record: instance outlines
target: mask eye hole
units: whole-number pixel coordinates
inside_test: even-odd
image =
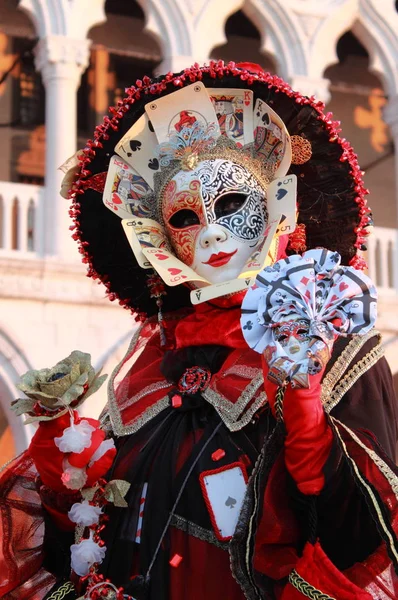
[[[215,214],[216,218],[224,217],[233,214],[242,208],[247,198],[245,195],[236,193],[231,193],[224,195],[217,200],[215,204]]]
[[[182,229],[194,225],[200,225],[200,221],[198,215],[193,211],[188,209],[184,209],[177,212],[170,218],[169,223],[173,228],[178,229]]]
[[[308,329],[302,328],[301,328],[297,330],[297,335],[302,337],[307,336],[309,332]]]

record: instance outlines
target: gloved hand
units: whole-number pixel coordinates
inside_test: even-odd
[[[322,491],[325,481],[323,469],[332,447],[333,435],[329,425],[320,399],[321,393],[321,382],[324,370],[317,374],[309,376],[310,388],[292,388],[290,384],[286,386],[283,402],[283,418],[286,430],[285,447],[285,461],[287,469],[295,481],[299,490],[306,495],[317,495]],[[269,381],[267,377],[269,367],[263,356],[262,360],[264,375],[264,386],[272,412],[275,416],[275,398],[278,386]]]
[[[105,432],[99,428],[99,421],[87,418],[80,418],[77,412],[73,413],[74,424],[78,430],[82,423],[87,431],[85,447],[79,452],[62,451],[72,447],[65,437],[64,430],[70,430],[71,418],[69,413],[49,421],[41,421],[38,428],[31,441],[28,451],[34,462],[40,477],[42,484],[66,500],[65,496],[76,502],[77,491],[84,487],[91,487],[110,469],[116,453],[113,440],[105,440]],[[55,507],[42,498],[44,505],[62,529],[74,527],[67,517],[68,502],[57,502]],[[76,440],[72,440],[72,444],[77,448]],[[64,511],[59,508],[60,504],[65,506]],[[47,499],[50,494],[45,494]]]

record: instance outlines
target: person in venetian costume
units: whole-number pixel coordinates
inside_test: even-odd
[[[105,120],[67,173],[78,242],[90,276],[105,283],[109,297],[133,312],[142,324],[109,384],[109,403],[99,422],[80,419],[75,412],[44,412],[40,401],[18,407],[35,418],[48,417],[39,427],[28,452],[5,469],[0,480],[3,520],[1,593],[9,598],[147,598],[152,600],[340,598],[347,599],[395,598],[397,594],[397,472],[394,462],[397,427],[391,376],[374,329],[376,293],[370,280],[357,269],[363,267],[358,251],[363,247],[370,219],[361,176],[354,153],[320,103],[292,91],[286,83],[252,65],[212,63],[207,67],[194,66],[179,74],[138,82]],[[214,88],[251,91],[251,116],[242,149],[221,132],[209,95]],[[121,169],[143,179],[141,208],[115,197],[113,185]],[[271,138],[259,129],[272,123],[283,135]],[[59,366],[41,381],[42,387],[60,377]],[[275,138],[275,150],[255,142]],[[73,408],[81,399],[77,392],[68,399]],[[191,117],[181,125],[181,114]]]

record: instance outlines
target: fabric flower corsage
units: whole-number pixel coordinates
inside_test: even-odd
[[[255,284],[247,293],[243,301],[241,323],[243,334],[249,346],[263,355],[269,366],[268,378],[278,386],[290,382],[293,387],[309,387],[309,375],[319,373],[328,361],[336,336],[352,334],[363,335],[373,327],[377,316],[377,291],[371,280],[361,272],[352,267],[342,266],[340,254],[323,249],[315,249],[280,260],[257,275]]]
[[[91,354],[75,351],[58,363],[51,369],[31,370],[22,376],[17,388],[25,394],[28,398],[21,398],[13,401],[11,407],[18,415],[25,414],[29,415],[25,423],[54,419],[67,412],[70,407],[75,408],[80,405],[90,396],[98,390],[107,376],[96,373],[91,364]]]

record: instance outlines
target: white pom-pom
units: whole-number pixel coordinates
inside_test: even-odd
[[[99,446],[92,456],[89,463],[88,462],[88,467],[90,467],[97,461],[104,456],[107,451],[111,449],[115,448],[114,440],[112,439],[105,439]]]
[[[80,525],[87,527],[98,523],[102,510],[101,508],[96,506],[90,505],[88,501],[85,500],[80,503],[74,503],[68,513],[68,516],[71,521]]]
[[[73,452],[80,453],[85,449],[90,447],[92,433],[96,428],[92,426],[86,420],[82,420],[79,424],[75,424],[71,420],[71,425],[64,430],[62,436],[54,438],[54,442],[61,452],[66,453]]]
[[[84,576],[88,574],[90,567],[95,563],[101,563],[104,558],[106,551],[106,546],[101,547],[90,538],[82,540],[79,544],[73,544],[71,547],[71,567],[76,574],[80,576]]]
[[[87,474],[85,468],[80,468],[74,467],[65,459],[63,462],[63,468],[64,470],[61,476],[62,483],[69,489],[74,490],[79,490],[84,487],[84,486],[87,481]]]

